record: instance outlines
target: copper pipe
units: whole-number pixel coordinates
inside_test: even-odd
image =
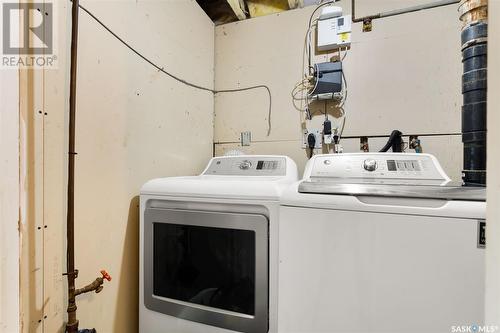
[[[79,0],[73,0],[72,5],[72,20],[71,43],[70,93],[69,100],[69,145],[68,168],[67,219],[67,268],[68,292],[68,305],[67,309],[68,315],[68,322],[66,325],[66,331],[69,333],[74,333],[78,332],[78,321],[76,315],[77,306],[76,305],[75,280],[78,274],[75,269],[74,260],[74,188],[75,158],[75,139],[76,105],[77,58],[78,30]]]
[[[391,11],[379,13],[372,15],[365,16],[360,18],[356,18],[355,13],[355,0],[351,0],[352,10],[352,22],[362,22],[366,20],[370,20],[387,17],[400,15],[417,11],[429,9],[459,3],[460,0],[441,0],[426,4],[420,5],[415,6],[402,9],[399,9]]]
[[[97,277],[93,282],[86,286],[82,288],[76,289],[75,294],[75,296],[77,296],[81,294],[86,293],[93,291],[94,291],[97,293],[98,293],[103,290],[102,284],[103,286],[103,278],[101,277]]]
[[[96,278],[93,282],[82,288],[76,289],[75,293],[75,297],[81,294],[89,292],[94,291],[98,294],[101,290],[102,292],[104,280],[111,281],[111,277],[105,270],[101,270],[101,277]]]

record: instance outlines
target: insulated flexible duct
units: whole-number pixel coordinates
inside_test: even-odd
[[[486,131],[487,107],[486,103],[487,91],[487,0],[461,0],[459,7],[463,26],[461,34],[463,71],[462,82],[463,105],[462,110],[462,135],[464,160],[462,174],[465,185],[486,185]]]

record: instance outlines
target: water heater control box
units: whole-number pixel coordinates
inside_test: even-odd
[[[317,24],[317,47],[319,51],[328,51],[350,46],[351,42],[351,33],[352,29],[351,24],[351,15],[347,15],[335,17],[328,15],[325,16],[321,15]]]

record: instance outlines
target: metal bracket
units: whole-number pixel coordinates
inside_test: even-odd
[[[366,18],[363,20],[363,24],[362,31],[365,32],[371,32],[372,30],[372,19],[370,18]]]
[[[71,275],[74,276],[75,279],[78,278],[78,273],[79,273],[78,269],[76,269],[72,272],[67,272],[62,274],[63,276],[67,276]]]

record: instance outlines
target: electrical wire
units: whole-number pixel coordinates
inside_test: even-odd
[[[345,76],[344,71],[342,71],[342,77],[344,84],[344,90],[343,95],[344,95],[341,103],[339,106],[339,107],[342,111],[343,115],[343,119],[342,124],[339,135],[339,144],[342,138],[346,122],[347,114],[344,108],[344,105],[347,99],[348,93],[347,86],[347,82]]]
[[[348,96],[348,90],[347,83],[344,72],[342,69],[342,79],[344,83],[343,96],[342,101],[339,107],[343,108],[343,106],[344,106]]]
[[[306,33],[305,40],[304,53],[308,60],[309,64],[306,70],[304,67],[304,61],[302,66],[303,70],[303,74],[307,77],[310,77],[314,72],[314,68],[311,64],[311,34],[313,30],[317,23],[317,19],[312,22],[310,21],[308,29]],[[305,93],[305,102],[306,106],[305,109],[306,115],[306,119],[312,119],[312,115],[309,108],[310,102],[311,92],[315,90],[317,85],[317,79],[315,85],[311,90],[307,89]],[[304,96],[304,92],[302,95]]]
[[[342,62],[343,62],[347,54],[348,48],[346,45],[344,54],[340,60]],[[340,54],[341,47],[339,50],[339,56]]]
[[[325,100],[324,103],[324,110],[325,120],[328,120],[328,114],[327,110],[328,108],[327,104],[327,100]]]
[[[308,47],[312,28],[315,26],[315,23],[308,27],[304,37],[304,42],[302,56],[301,76],[304,77],[293,88],[291,93],[293,106],[299,111],[305,113],[306,119],[310,119],[311,117],[308,107],[309,107],[309,92],[311,88],[310,81],[310,71],[308,68],[306,71],[306,56],[308,59]],[[300,105],[298,107],[295,101],[300,101]],[[302,97],[296,97],[300,93]]]
[[[309,63],[307,70],[303,67],[304,75],[307,77],[311,75],[311,51],[310,47],[311,43],[311,32],[314,25],[310,25],[312,24],[310,22],[309,25],[308,29],[306,33],[305,46],[308,48],[305,48],[306,55]],[[306,120],[308,119],[312,119],[312,116],[310,110],[310,103],[309,99],[310,95],[308,90],[305,93],[305,101],[306,107],[305,105]]]
[[[312,95],[317,88],[317,87],[319,83],[319,77],[320,73],[319,68],[316,64],[315,66],[315,70],[316,74],[315,80],[315,84],[313,88],[310,92],[308,92],[309,97],[312,96]]]
[[[196,84],[192,83],[177,76],[169,72],[168,72],[138,51],[134,48],[128,43],[119,36],[98,18],[92,13],[83,6],[79,4],[79,8],[80,8],[92,18],[100,25],[125,46],[134,53],[159,71],[165,74],[171,78],[181,83],[196,89],[212,92],[213,94],[224,93],[230,93],[246,91],[256,89],[265,89],[269,96],[268,123],[268,127],[267,136],[269,136],[271,132],[272,98],[271,89],[266,85],[258,85],[240,88],[228,89],[223,89],[217,90],[209,88]]]
[[[304,90],[308,90],[310,89],[309,80],[306,78],[302,79],[304,80],[297,82],[292,90],[291,97],[292,95],[293,100],[305,100],[305,98],[303,97],[297,97],[297,95],[299,92],[303,92]]]
[[[312,33],[314,29],[312,28],[317,27],[317,25],[318,19],[315,19],[309,26],[307,31],[306,33],[306,37],[305,41],[306,45],[305,53],[308,60],[308,69],[307,73],[310,75],[311,73],[311,69],[315,69],[312,65],[312,50],[311,46],[312,40]]]

